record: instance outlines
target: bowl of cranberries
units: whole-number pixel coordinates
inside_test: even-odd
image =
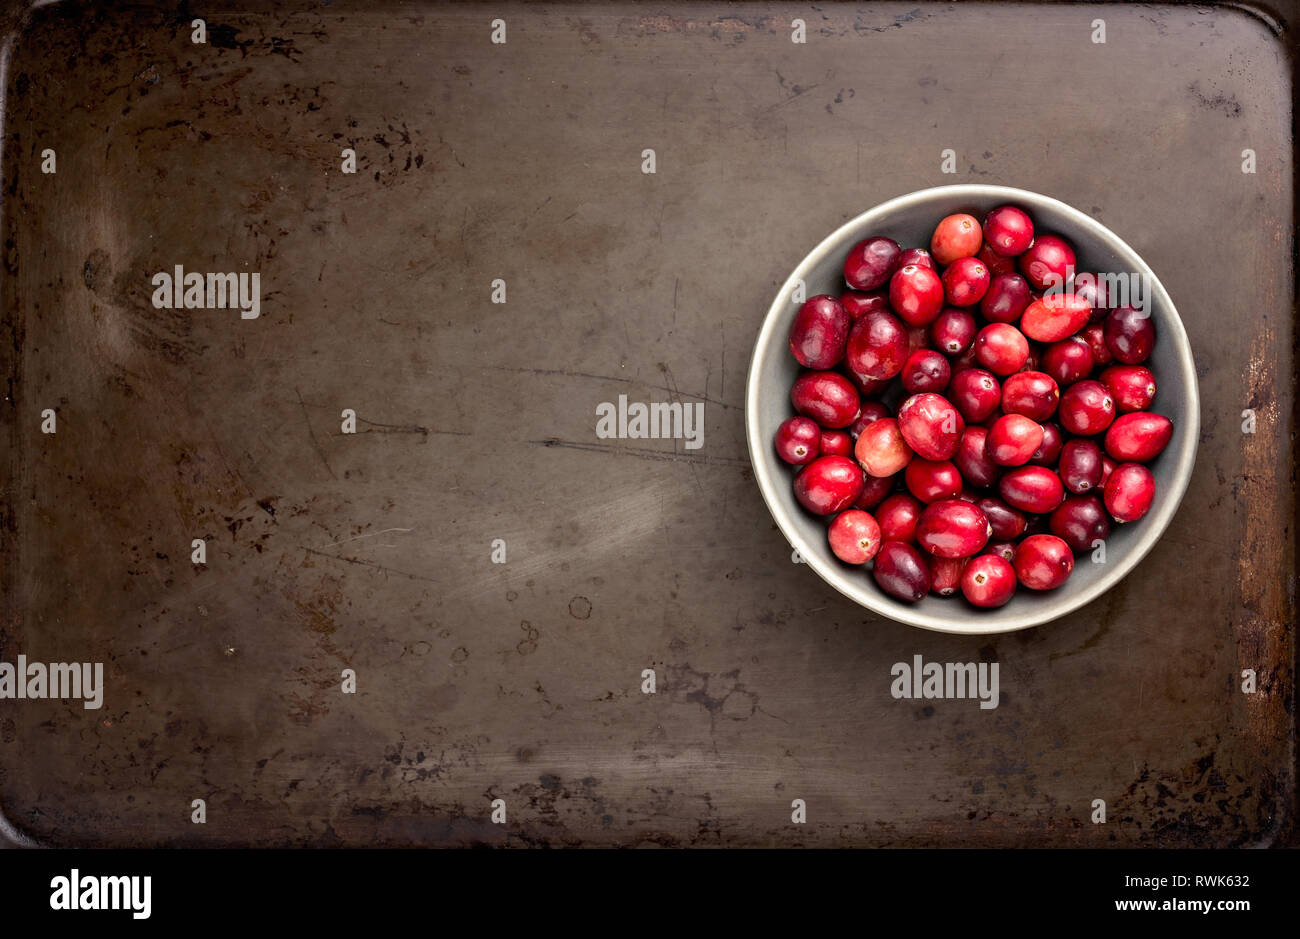
[[[960,185],[919,191],[886,202],[841,226],[810,253],[785,282],[763,322],[750,367],[746,403],[747,438],[756,479],[773,517],[800,559],[838,590],[874,612],[923,628],[956,633],[995,633],[1037,626],[1085,606],[1122,580],[1155,545],[1173,517],[1190,479],[1199,433],[1199,400],[1192,350],[1173,303],[1153,271],[1125,242],[1095,219],[1055,199],[1008,187]]]

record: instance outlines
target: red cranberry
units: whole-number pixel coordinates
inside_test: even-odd
[[[890,495],[878,506],[875,516],[882,530],[882,536],[885,541],[913,542],[915,538],[915,529],[924,505],[910,494],[900,492]]]
[[[865,292],[848,290],[842,293],[839,299],[853,323],[869,311],[891,312],[888,303],[887,291]]]
[[[874,397],[884,393],[889,388],[892,379],[873,379],[860,376],[851,369],[846,368],[846,374],[850,381],[863,397]]]
[[[912,353],[905,364],[901,377],[903,387],[910,394],[925,392],[943,392],[948,385],[951,374],[951,368],[946,358],[940,353],[930,349],[921,349]]]
[[[1073,288],[1074,292],[1085,299],[1092,308],[1091,321],[1096,322],[1102,320],[1113,304],[1106,282],[1099,273],[1084,272],[1076,275],[1073,282]]]
[[[924,557],[911,545],[901,541],[885,541],[876,557],[872,572],[875,581],[885,593],[898,599],[911,602],[918,601],[930,591],[930,572]]]
[[[908,353],[908,338],[902,322],[892,314],[882,311],[871,311],[864,314],[853,326],[850,332],[846,351],[845,364],[854,373],[864,379],[891,379],[901,371]]]
[[[981,487],[988,487],[996,483],[1002,469],[988,457],[986,443],[989,429],[976,425],[966,427],[953,460],[963,479],[970,484]]]
[[[931,576],[931,592],[944,597],[954,595],[960,588],[962,574],[969,559],[965,558],[944,558],[931,555],[926,557]]]
[[[856,420],[850,425],[848,430],[850,437],[856,441],[865,427],[877,420],[891,416],[891,412],[886,405],[879,401],[868,400],[862,402],[860,412]]]
[[[1059,458],[1064,442],[1064,437],[1058,425],[1052,422],[1046,422],[1042,424],[1043,434],[1042,442],[1031,457],[1029,463],[1033,465],[1046,466],[1055,466]]]
[[[1018,372],[1007,377],[1003,383],[1001,406],[1006,413],[1023,415],[1037,422],[1045,421],[1055,413],[1061,395],[1056,382],[1044,372],[1030,370]]]
[[[882,237],[872,237],[856,243],[849,251],[844,264],[844,277],[849,286],[857,290],[870,291],[883,286],[896,270],[902,250],[899,244],[890,239]]]
[[[810,463],[820,455],[821,429],[811,418],[800,416],[788,418],[779,426],[775,438],[775,446],[779,457],[787,463],[800,466]]]
[[[1016,271],[1015,258],[1002,256],[993,250],[986,241],[976,256],[988,267],[992,276],[996,277],[1001,274],[1012,273]]]
[[[1019,319],[1032,300],[1032,296],[1027,281],[1017,273],[999,273],[991,279],[987,292],[983,296],[980,308],[983,315],[989,322],[1013,323]]]
[[[1008,561],[994,553],[987,553],[969,560],[962,573],[961,590],[968,602],[977,607],[989,609],[1001,607],[1011,600],[1016,590],[1017,579],[1014,569]]]
[[[1155,491],[1154,477],[1146,466],[1139,463],[1122,463],[1113,470],[1105,484],[1103,493],[1106,509],[1117,522],[1131,522],[1142,518],[1150,509],[1154,499]]]
[[[925,326],[934,320],[942,308],[944,300],[943,282],[934,270],[916,265],[908,265],[898,269],[890,280],[889,290],[890,304],[899,317],[910,325]]]
[[[1032,419],[1019,414],[1006,414],[997,421],[989,431],[986,444],[986,449],[990,459],[1001,466],[1020,466],[1027,463],[1041,443],[1043,435],[1042,427]]]
[[[820,451],[822,455],[830,455],[851,456],[853,452],[854,442],[847,432],[835,430],[822,430],[820,438]]]
[[[1099,487],[1104,487],[1110,476],[1118,464],[1103,452],[1102,459],[1102,472]]]
[[[870,476],[889,477],[901,471],[912,458],[913,453],[900,432],[898,421],[893,418],[882,418],[870,424],[862,430],[856,442],[854,454],[857,460]]]
[[[923,248],[911,248],[903,251],[899,259],[899,267],[914,265],[936,270],[936,265],[929,251]]]
[[[857,391],[845,377],[835,372],[817,371],[800,374],[792,387],[791,399],[797,413],[817,421],[821,426],[832,429],[845,427],[852,423],[859,413],[860,403]]]
[[[1058,472],[1067,491],[1076,494],[1083,494],[1097,489],[1101,485],[1102,465],[1102,457],[1101,450],[1094,441],[1076,437],[1065,443],[1061,452]]]
[[[1093,358],[1091,348],[1085,339],[1079,336],[1071,336],[1066,339],[1053,343],[1047,347],[1040,359],[1040,368],[1061,387],[1066,387],[1087,377],[1093,370]]]
[[[932,461],[914,457],[906,467],[904,473],[904,480],[908,490],[921,501],[927,504],[943,499],[950,499],[958,496],[962,490],[963,480],[955,465],[948,461]]]
[[[1048,343],[1060,341],[1074,334],[1087,325],[1091,314],[1091,307],[1086,300],[1073,293],[1052,293],[1029,304],[1020,319],[1019,328],[1030,339]]]
[[[929,327],[929,334],[931,341],[937,349],[946,355],[956,356],[967,350],[974,341],[976,326],[974,318],[969,312],[955,308],[945,308]]]
[[[1148,412],[1135,412],[1122,415],[1115,420],[1106,433],[1105,446],[1107,453],[1118,462],[1149,462],[1162,452],[1172,438],[1173,424],[1168,417]]]
[[[1115,359],[1124,364],[1137,365],[1149,359],[1155,340],[1155,329],[1149,315],[1131,307],[1120,307],[1110,312],[1104,323],[1104,337],[1106,345]]]
[[[975,340],[976,360],[995,375],[1004,376],[1013,374],[1024,366],[1028,358],[1029,348],[1026,338],[1016,327],[1003,323],[992,323],[980,330]]]
[[[1116,365],[1105,369],[1098,378],[1107,388],[1114,399],[1117,411],[1121,413],[1146,410],[1153,403],[1157,388],[1153,373],[1142,365]]]
[[[962,353],[952,361],[952,369],[954,375],[963,370],[973,368],[977,366],[974,343],[972,340],[972,344]]]
[[[1005,561],[1009,564],[1013,560],[1016,544],[1011,541],[989,541],[980,556],[995,556]]]
[[[1100,433],[1110,425],[1115,415],[1114,401],[1104,384],[1094,380],[1083,380],[1069,387],[1062,397],[1058,410],[1059,420],[1065,430],[1075,435],[1088,436]]]
[[[843,357],[851,324],[850,317],[838,299],[827,295],[820,295],[810,299],[802,305],[793,322],[789,335],[789,348],[796,359],[803,366],[819,370],[833,368]]]
[[[1051,235],[1041,235],[1031,245],[1019,258],[1019,268],[1032,287],[1038,290],[1044,290],[1054,285],[1063,287],[1071,276],[1076,260],[1074,251],[1069,244],[1059,237]]]
[[[875,518],[866,511],[850,509],[839,514],[831,523],[828,530],[829,545],[836,557],[848,564],[861,565],[871,561],[879,551],[882,541],[880,528]]]
[[[1020,584],[1030,589],[1039,590],[1055,589],[1067,581],[1074,567],[1073,554],[1068,544],[1056,535],[1039,534],[1026,537],[1016,549],[1013,565]]]
[[[1013,507],[1028,513],[1049,513],[1059,506],[1064,499],[1065,491],[1060,477],[1049,468],[1030,465],[1010,470],[999,479],[998,488],[1001,498]]]
[[[1009,205],[996,208],[985,217],[983,228],[983,236],[993,250],[1004,256],[1010,257],[1021,254],[1029,248],[1034,238],[1034,227],[1030,218],[1024,211]]]
[[[898,411],[898,427],[906,443],[917,455],[930,460],[948,460],[954,455],[966,425],[958,411],[946,398],[934,393],[921,393],[912,396],[903,402]]]
[[[1094,323],[1082,330],[1080,335],[1088,344],[1093,357],[1094,367],[1106,366],[1113,360],[1113,356],[1104,339],[1104,325],[1100,323]]]
[[[916,528],[916,538],[921,547],[933,555],[948,558],[973,557],[988,541],[991,530],[988,519],[977,505],[958,499],[948,499],[932,503],[923,510]]]
[[[983,233],[978,221],[972,215],[957,213],[946,217],[940,221],[931,238],[930,251],[937,263],[946,266],[963,257],[974,257],[983,245]]]
[[[979,423],[989,417],[998,407],[1001,400],[1001,388],[997,380],[990,372],[975,367],[955,373],[950,382],[948,396],[968,423]]]
[[[1094,495],[1080,496],[1069,496],[1051,515],[1049,521],[1051,533],[1062,539],[1073,551],[1084,552],[1092,550],[1097,540],[1105,541],[1111,530],[1110,521],[1100,499]]]
[[[822,456],[799,472],[794,481],[794,489],[797,500],[807,510],[818,515],[829,515],[851,506],[858,497],[863,485],[863,474],[858,465],[851,459],[840,456]]]
[[[930,349],[928,331],[927,327],[921,326],[907,326],[906,331],[908,339],[908,353],[909,357],[917,351]]]
[[[1012,540],[1024,533],[1027,523],[1025,515],[997,498],[986,496],[977,500],[977,504],[989,520],[992,537],[999,540]]]
[[[972,257],[959,258],[946,268],[941,278],[947,302],[955,307],[968,307],[979,303],[986,293],[990,282],[990,274],[987,267],[976,258]]]
[[[853,504],[853,508],[869,511],[876,508],[894,489],[897,477],[876,477],[865,474],[863,488],[858,498]]]

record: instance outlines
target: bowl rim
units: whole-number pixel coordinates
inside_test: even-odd
[[[1200,435],[1200,408],[1198,384],[1191,345],[1174,303],[1157,275],[1133,248],[1106,226],[1065,202],[1036,192],[1013,187],[978,184],[956,184],[916,190],[881,202],[840,225],[817,245],[784,281],[766,314],[753,347],[747,377],[745,401],[745,429],[751,465],[762,497],[785,539],[826,583],[863,607],[892,620],[928,630],[959,635],[991,635],[1040,626],[1080,609],[1118,585],[1146,556],[1163,535],[1175,515],[1190,482]],[[1167,454],[1176,461],[1171,489],[1156,511],[1141,520],[1143,530],[1115,567],[1076,595],[1030,612],[1010,613],[1010,603],[1001,616],[981,624],[980,613],[958,602],[959,616],[948,618],[932,615],[884,595],[865,577],[858,586],[848,582],[849,570],[830,567],[812,550],[787,512],[771,496],[777,482],[772,471],[777,459],[757,432],[760,364],[774,342],[786,345],[778,326],[791,304],[792,287],[841,246],[855,228],[940,197],[945,199],[996,200],[1032,207],[1046,205],[1109,246],[1129,270],[1147,274],[1153,287],[1152,301],[1168,312],[1168,329],[1162,321],[1162,338],[1172,341],[1181,371],[1190,378],[1184,396],[1187,413],[1178,451]]]

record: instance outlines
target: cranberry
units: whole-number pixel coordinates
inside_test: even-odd
[[[978,423],[989,417],[998,407],[1001,400],[1001,388],[997,380],[990,372],[976,368],[969,368],[954,374],[949,385],[949,397],[967,422]]]
[[[1016,545],[1013,541],[990,541],[980,556],[995,556],[1000,558],[1009,564],[1013,559]]]
[[[886,291],[864,292],[848,290],[841,294],[839,300],[854,323],[869,311],[891,312]]]
[[[1104,325],[1100,323],[1094,323],[1082,330],[1080,335],[1088,344],[1093,357],[1094,366],[1098,367],[1107,365],[1113,360],[1113,356],[1104,339]]]
[[[1149,462],[1162,452],[1172,438],[1173,424],[1168,417],[1148,412],[1135,412],[1122,415],[1115,420],[1106,433],[1105,446],[1107,453],[1118,462]]]
[[[910,264],[931,269],[938,270],[930,251],[923,248],[911,248],[903,251],[899,259],[899,268]]]
[[[963,483],[962,477],[955,465],[948,461],[932,461],[914,457],[906,467],[904,473],[904,480],[908,490],[922,502],[927,504],[943,499],[951,499],[961,494]]]
[[[877,289],[885,284],[897,268],[902,249],[896,241],[882,237],[872,237],[856,243],[849,251],[844,263],[844,277],[849,286],[857,290],[869,291]]]
[[[990,283],[990,274],[987,267],[975,257],[964,257],[958,259],[946,268],[941,278],[948,303],[957,307],[968,307],[979,303],[986,293]]]
[[[822,430],[820,437],[820,451],[822,455],[830,455],[851,456],[853,452],[854,442],[847,432],[836,430]]]
[[[1051,533],[1064,540],[1073,551],[1084,552],[1092,550],[1097,540],[1105,541],[1111,530],[1110,521],[1100,499],[1094,495],[1068,497],[1051,515],[1049,521]]]
[[[864,379],[891,379],[900,372],[908,354],[908,338],[902,322],[890,313],[882,311],[868,311],[854,324],[850,332],[846,350],[845,365],[854,373]]]
[[[933,555],[948,558],[970,557],[978,553],[988,541],[991,531],[989,520],[977,505],[958,499],[948,499],[932,503],[923,510],[916,527],[916,538],[921,547]]]
[[[1117,410],[1121,413],[1146,410],[1153,403],[1157,389],[1154,376],[1150,370],[1141,365],[1116,365],[1105,369],[1098,378],[1107,388],[1114,399]]]
[[[903,387],[910,394],[925,392],[943,392],[948,385],[951,374],[951,368],[946,358],[940,353],[930,349],[921,349],[912,353],[905,364],[901,377]]]
[[[950,596],[956,593],[960,587],[962,574],[969,559],[965,558],[944,558],[932,555],[925,558],[931,574],[931,592],[941,596]]]
[[[1020,584],[1030,589],[1045,590],[1057,588],[1067,581],[1074,567],[1073,554],[1068,544],[1059,537],[1048,534],[1037,534],[1025,538],[1016,549],[1013,565]]]
[[[906,542],[898,541],[885,541],[876,557],[872,572],[874,579],[884,592],[900,600],[915,602],[926,595],[930,588],[930,574],[926,561],[919,551]]]
[[[1100,433],[1110,425],[1115,415],[1114,401],[1105,385],[1095,380],[1083,380],[1069,387],[1062,397],[1058,410],[1060,422],[1066,431],[1076,435],[1088,436]]]
[[[1033,288],[1040,290],[1044,290],[1053,285],[1064,286],[1070,277],[1075,265],[1075,253],[1069,244],[1059,237],[1051,235],[1043,235],[1038,237],[1019,258],[1019,268]]]
[[[1030,217],[1023,211],[1013,206],[1008,205],[996,208],[986,215],[983,226],[983,236],[993,250],[1004,256],[1010,257],[1021,254],[1029,248],[1034,239],[1034,228]]]
[[[1118,464],[1103,452],[1102,459],[1102,472],[1099,487],[1104,487],[1110,476]]]
[[[858,499],[853,503],[853,508],[865,510],[875,509],[894,489],[896,482],[896,477],[876,477],[865,474],[863,487]]]
[[[875,518],[866,511],[850,509],[838,515],[831,523],[828,530],[828,539],[832,552],[841,560],[848,564],[859,565],[865,564],[876,556],[882,543],[880,528]]]
[[[1065,495],[1064,487],[1059,476],[1049,468],[1030,465],[1010,470],[999,479],[998,488],[1001,498],[1013,507],[1029,513],[1049,513],[1059,506]]]
[[[986,241],[976,256],[988,267],[993,278],[1001,274],[1012,273],[1016,271],[1015,258],[1002,256],[993,250]]]
[[[1040,367],[1061,387],[1068,386],[1087,377],[1093,370],[1093,358],[1091,348],[1086,340],[1079,336],[1071,336],[1066,339],[1053,343],[1047,347],[1040,359]]]
[[[843,357],[851,324],[851,318],[838,299],[827,295],[818,295],[803,304],[795,317],[789,335],[789,347],[796,360],[803,366],[814,369],[829,369],[836,365]]]
[[[796,380],[791,391],[791,399],[795,409],[801,415],[812,418],[824,427],[833,429],[845,427],[852,423],[859,413],[860,401],[857,392],[846,377],[834,372],[817,371],[802,373]]]
[[[840,456],[822,456],[800,471],[794,481],[794,489],[797,500],[807,510],[818,515],[826,515],[838,512],[852,505],[859,495],[863,484],[863,475],[860,467],[849,458]]]
[[[775,438],[775,446],[779,457],[787,463],[794,465],[806,465],[820,456],[821,429],[811,418],[800,416],[788,418],[779,426]]]
[[[862,430],[856,442],[854,456],[870,476],[888,477],[900,472],[912,458],[913,453],[900,433],[898,421],[893,418],[882,418],[870,424]]]
[[[891,379],[873,379],[860,376],[851,369],[846,369],[846,373],[850,381],[858,390],[860,394],[866,397],[874,397],[883,393],[890,387]]]
[[[1155,490],[1154,478],[1149,469],[1140,463],[1122,463],[1115,468],[1105,483],[1103,496],[1107,510],[1117,522],[1131,522],[1142,518],[1149,510],[1154,500]]]
[[[1092,309],[1086,300],[1074,293],[1052,293],[1029,304],[1020,319],[1019,327],[1026,336],[1040,342],[1058,342],[1074,334],[1088,324]]]
[[[973,485],[981,487],[991,487],[997,480],[1002,469],[988,457],[986,445],[989,429],[977,426],[967,426],[953,460],[963,479]]]
[[[1059,458],[1064,442],[1064,437],[1058,425],[1052,422],[1046,422],[1042,424],[1043,434],[1042,442],[1028,461],[1031,465],[1048,466],[1055,466]]]
[[[934,270],[916,265],[907,265],[898,269],[890,280],[889,289],[890,304],[899,317],[910,325],[925,326],[934,320],[942,308],[944,300],[944,289],[942,280]]]
[[[952,367],[954,375],[963,370],[973,368],[977,365],[975,354],[975,348],[972,340],[972,344],[952,362]]]
[[[966,424],[955,407],[945,397],[932,393],[920,393],[907,398],[900,407],[898,413],[898,427],[906,443],[917,455],[930,460],[948,460],[955,454]]]
[[[947,216],[939,222],[931,238],[930,251],[937,263],[946,266],[963,257],[973,257],[981,249],[983,242],[983,233],[978,221],[972,215],[959,213]]]
[[[1096,323],[1104,318],[1108,310],[1112,308],[1112,300],[1107,285],[1101,274],[1085,272],[1076,274],[1073,283],[1074,292],[1085,299],[1092,308],[1091,320]]]
[[[1104,337],[1106,345],[1115,359],[1124,364],[1135,365],[1142,363],[1150,356],[1155,340],[1155,329],[1149,315],[1131,307],[1120,307],[1110,312],[1104,323]]]
[[[1004,376],[1012,374],[1024,366],[1028,358],[1029,348],[1026,338],[1016,327],[1003,323],[992,323],[980,330],[975,340],[976,360],[995,375]]]
[[[1098,488],[1101,484],[1102,466],[1102,457],[1101,450],[1094,441],[1076,437],[1065,443],[1060,455],[1058,472],[1067,491],[1076,494],[1083,494]]]
[[[992,278],[980,305],[981,313],[989,322],[1015,323],[1033,299],[1027,282],[1017,273],[1000,273]]]
[[[859,437],[864,428],[877,420],[892,416],[888,406],[879,401],[868,400],[862,402],[860,413],[857,418],[849,427],[848,431],[851,438],[855,440]]]
[[[878,506],[875,516],[882,530],[882,536],[885,541],[894,541],[911,542],[915,540],[915,529],[924,505],[909,494],[899,492],[889,496]]]
[[[987,496],[977,500],[978,507],[984,512],[990,523],[992,537],[999,540],[1009,540],[1019,537],[1026,530],[1027,522],[1024,514],[995,497]]]
[[[923,326],[909,326],[904,329],[906,329],[908,345],[907,349],[909,357],[916,352],[920,350],[925,350],[930,348],[929,342],[928,329]]]
[[[1018,372],[1006,378],[1003,384],[1001,406],[1007,414],[1020,414],[1039,422],[1045,421],[1055,413],[1060,397],[1059,387],[1052,377],[1043,372],[1030,370]]]
[[[1003,606],[1013,597],[1017,586],[1017,579],[1013,567],[1007,560],[995,553],[986,553],[970,560],[962,571],[961,590],[968,602],[977,607],[991,609]]]
[[[969,312],[955,308],[945,308],[929,327],[929,336],[931,341],[938,350],[949,356],[956,356],[967,350],[973,342],[976,331],[975,319]]]
[[[1019,414],[1006,414],[1000,418],[989,431],[986,444],[986,450],[991,460],[1001,466],[1020,466],[1027,463],[1041,443],[1043,435],[1042,427],[1032,419]]]

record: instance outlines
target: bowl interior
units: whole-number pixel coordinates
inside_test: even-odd
[[[773,302],[759,334],[748,378],[746,424],[751,459],[759,486],[779,528],[815,572],[841,592],[867,608],[902,622],[939,631],[976,634],[1008,631],[1037,625],[1071,612],[1101,595],[1126,575],[1158,540],[1175,512],[1190,477],[1199,431],[1199,406],[1194,366],[1187,337],[1170,298],[1152,271],[1121,239],[1090,217],[1052,198],[1008,187],[958,185],[920,191],[888,201],[846,223],[815,248],[794,271]],[[1158,393],[1151,409],[1172,419],[1175,433],[1166,450],[1150,465],[1158,487],[1150,513],[1137,523],[1114,526],[1105,546],[1105,562],[1096,564],[1089,554],[1077,555],[1074,573],[1063,587],[1043,593],[1020,589],[1010,603],[997,610],[975,610],[959,597],[928,596],[915,605],[886,596],[875,584],[866,568],[846,565],[831,554],[825,534],[827,520],[808,514],[795,500],[792,487],[793,471],[776,456],[771,442],[780,423],[793,414],[788,392],[800,368],[788,350],[787,334],[799,306],[792,299],[798,280],[804,281],[806,297],[824,293],[838,295],[844,288],[842,265],[847,249],[862,238],[884,234],[906,247],[927,246],[935,224],[946,215],[965,211],[981,219],[990,209],[1011,202],[1031,214],[1037,233],[1061,235],[1075,247],[1078,271],[1145,274],[1157,336],[1149,366],[1156,375]]]

